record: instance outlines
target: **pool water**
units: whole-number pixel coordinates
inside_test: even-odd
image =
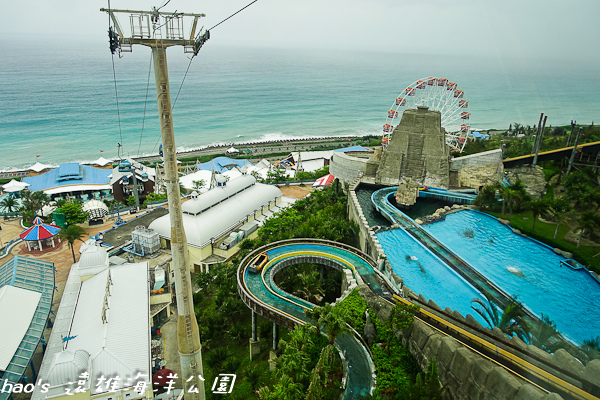
[[[371,194],[385,186],[362,184],[355,191],[365,217],[370,227],[378,226],[389,227],[391,224],[375,207],[371,200]],[[417,203],[410,207],[401,211],[413,219],[420,218],[433,214],[437,209],[442,208],[447,205],[452,205],[452,203],[441,200],[421,197],[417,199]],[[388,196],[390,203],[398,208],[398,205],[395,201],[394,196]]]
[[[539,317],[543,313],[556,323],[558,329],[567,337],[579,343],[600,334],[600,282],[589,274],[585,269],[576,270],[561,263],[565,258],[554,253],[552,249],[533,240],[513,233],[511,229],[498,222],[495,218],[473,211],[462,211],[448,215],[445,221],[425,226],[426,230],[508,294],[514,295]],[[412,289],[418,292],[419,288]]]
[[[393,269],[394,273],[403,278],[405,285],[417,294],[421,294],[427,299],[431,299],[443,308],[449,307],[460,312],[464,316],[471,313],[482,325],[486,325],[485,321],[476,313],[472,310],[470,301],[475,298],[486,300],[476,289],[410,235],[402,229],[396,229],[381,232],[376,235]]]

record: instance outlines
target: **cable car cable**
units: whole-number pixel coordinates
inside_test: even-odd
[[[242,11],[258,1],[259,0],[255,0],[253,1],[244,7],[215,25],[211,28],[207,30],[209,31],[212,30],[223,23],[231,18]]]
[[[141,150],[142,140],[145,124],[145,120],[148,101],[149,89],[150,79],[152,68],[153,60],[152,55],[152,53],[150,57],[149,70],[147,84],[146,94],[144,106],[144,111],[140,136],[140,139],[137,154],[139,155]]]
[[[253,1],[223,20],[207,30],[207,32],[212,30],[220,25],[247,8],[259,0],[253,0]],[[196,54],[191,57],[187,68],[183,78],[179,89],[175,99],[171,108],[174,109],[178,98],[190,68],[192,61]],[[160,135],[154,147],[153,152],[156,147],[161,139]],[[168,0],[161,8],[165,6],[171,0]]]
[[[123,142],[121,123],[120,116],[119,102],[117,85],[114,58],[114,52],[111,51],[111,55],[113,75],[114,84],[117,110],[118,123],[119,129],[120,140],[119,147]],[[109,32],[109,37],[110,39],[111,25],[110,0],[108,0],[108,10]]]

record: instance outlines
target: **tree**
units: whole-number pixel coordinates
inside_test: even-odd
[[[201,180],[196,180],[192,181],[192,185],[195,190],[200,191],[206,185],[206,181],[203,179],[199,179]]]
[[[305,313],[308,317],[314,321],[317,328],[317,332],[321,334],[320,326],[325,325],[327,335],[329,339],[329,344],[333,344],[336,338],[344,333],[348,330],[347,325],[349,317],[346,309],[339,307],[333,307],[330,303],[326,303],[324,307],[316,307],[312,310],[306,310]]]
[[[501,188],[500,184],[493,184],[491,185],[487,185],[482,188],[479,192],[476,199],[475,198],[474,204],[484,209],[492,208],[498,204],[498,200],[496,196],[496,192]]]
[[[590,360],[593,359],[600,359],[600,336],[589,339],[584,340],[582,345],[580,347],[588,356]]]
[[[74,263],[76,262],[74,250],[74,244],[76,240],[83,241],[82,237],[87,236],[86,231],[81,227],[77,225],[70,225],[63,229],[59,233],[59,237],[63,240],[67,241],[69,246],[71,249]]]
[[[136,205],[136,201],[134,196],[130,195],[126,200],[127,205],[131,206],[135,206]]]
[[[558,232],[560,226],[563,221],[564,223],[564,214],[572,209],[570,202],[566,199],[562,198],[553,199],[550,203],[549,211],[557,222],[554,234],[553,239],[556,239]]]
[[[60,208],[60,212],[64,214],[66,221],[68,225],[78,224],[86,222],[89,214],[82,210],[82,206],[80,202],[72,201],[68,201]]]
[[[45,193],[42,191],[37,191],[32,193],[31,197],[33,201],[34,212],[40,211],[40,214],[42,214],[42,210],[44,206],[50,202],[50,196]]]
[[[549,316],[542,313],[542,317],[540,321],[531,329],[530,336],[531,344],[546,351],[550,351],[551,341],[550,343],[551,338],[557,334],[556,323],[550,319]]]
[[[583,212],[580,216],[578,220],[580,227],[580,234],[578,239],[577,248],[579,248],[581,243],[582,238],[586,230],[592,232],[593,232],[595,228],[600,227],[600,215],[592,210],[588,210]]]
[[[319,276],[318,272],[313,270],[314,271],[306,271],[297,275],[300,285],[300,287],[293,293],[296,295],[305,299],[310,302],[317,304],[320,303],[323,298],[324,292],[319,281]]]
[[[408,398],[408,400],[437,400],[442,398],[442,394],[444,391],[439,381],[437,363],[436,359],[432,358],[429,363],[425,373],[419,372],[417,375],[414,390],[410,391]]]
[[[14,197],[9,195],[9,196],[3,199],[0,203],[0,205],[6,212],[11,213],[17,208],[17,204],[15,199]]]
[[[527,341],[528,335],[528,327],[524,319],[524,310],[523,305],[514,298],[510,299],[502,312],[498,308],[493,301],[490,295],[484,293],[487,303],[478,298],[472,299],[471,302],[476,303],[470,307],[481,316],[491,328],[497,327],[509,336],[515,335],[524,341]]]
[[[529,201],[528,205],[531,210],[533,214],[532,232],[535,231],[535,224],[537,219],[539,215],[546,213],[549,209],[551,205],[549,201],[544,198],[537,200]]]
[[[522,181],[518,180],[510,186],[504,187],[501,191],[501,198],[503,199],[502,210],[502,214],[505,215],[505,207],[509,207],[509,219],[513,218],[512,217],[512,213],[514,210],[518,210],[522,202],[529,200],[529,196],[526,191]]]

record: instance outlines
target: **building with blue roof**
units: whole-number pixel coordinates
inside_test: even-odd
[[[30,191],[42,191],[53,198],[72,197],[78,197],[85,201],[91,198],[98,198],[110,195],[111,191],[110,179],[111,175],[111,170],[95,168],[77,163],[66,163],[43,174],[23,178],[22,181],[28,183]]]
[[[249,167],[254,165],[246,159],[234,159],[227,157],[221,156],[215,158],[210,161],[203,163],[197,164],[196,167],[200,170],[206,170],[214,172],[222,173],[226,171],[230,170],[234,168],[242,168],[245,164]]]
[[[15,384],[20,382],[28,367],[31,366],[33,378],[37,378],[32,359],[38,345],[43,339],[43,334],[51,308],[55,286],[54,263],[21,256],[14,256],[0,265],[0,318],[2,318],[2,345],[0,349],[0,380]],[[11,393],[0,393],[0,400],[6,400]]]
[[[355,152],[363,152],[372,153],[372,151],[362,146],[358,145],[354,146],[348,147],[332,150],[335,152],[342,152],[346,153]]]

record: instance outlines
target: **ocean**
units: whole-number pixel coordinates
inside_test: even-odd
[[[212,144],[307,137],[380,134],[389,109],[398,95],[412,82],[427,76],[444,77],[457,83],[469,101],[472,127],[479,129],[506,129],[514,122],[531,126],[537,124],[541,111],[548,115],[547,125],[568,125],[572,119],[588,124],[598,119],[600,108],[600,83],[594,70],[565,62],[538,62],[527,65],[508,59],[485,59],[462,55],[437,55],[381,53],[363,51],[278,49],[221,47],[216,39],[211,39],[192,62],[179,46],[167,50],[172,102],[181,88],[173,113],[176,142],[179,150],[196,148]],[[47,164],[158,153],[160,135],[150,49],[140,46],[114,59],[118,104],[118,113],[112,60],[107,43],[74,44],[67,41],[41,42],[18,40],[0,44],[3,56],[0,60],[0,141],[0,171],[27,167],[38,161]],[[188,64],[189,71],[182,85]]]

